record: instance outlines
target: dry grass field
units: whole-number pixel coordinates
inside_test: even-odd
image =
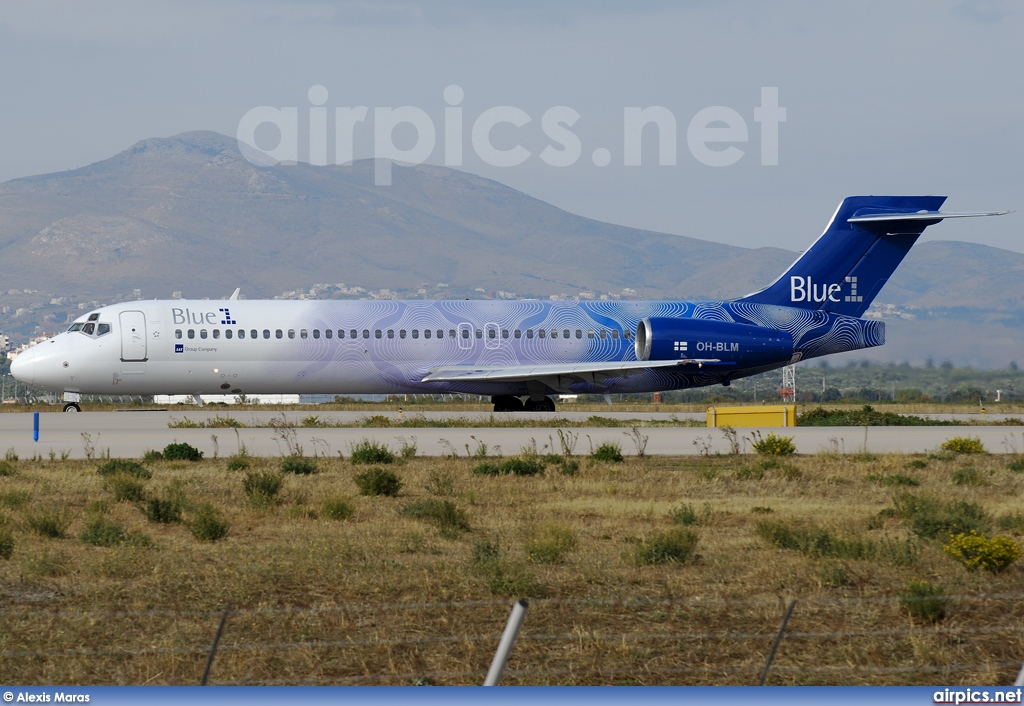
[[[346,459],[317,459],[315,474],[279,473],[283,458],[146,461],[151,478],[97,472],[104,461],[7,461],[0,471],[0,606],[0,682],[9,683],[96,684],[198,684],[221,613],[231,608],[209,680],[214,684],[480,684],[514,599],[526,596],[531,604],[503,684],[755,684],[788,602],[798,600],[767,682],[778,684],[1011,683],[1024,655],[1024,572],[1020,561],[1001,572],[970,571],[943,551],[951,523],[1021,540],[1024,461],[1003,455],[878,456],[821,454],[781,458],[739,456],[630,458],[623,462],[527,457],[517,469],[527,473],[546,460],[543,474],[480,475],[473,472],[484,461],[499,471],[507,459],[398,457],[392,464],[357,465]],[[397,496],[361,495],[355,478],[373,467],[393,473],[401,483]],[[907,605],[913,581],[924,581],[941,594]],[[389,491],[387,473],[376,473],[361,484]]]

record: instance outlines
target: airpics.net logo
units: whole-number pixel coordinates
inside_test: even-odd
[[[372,157],[376,158],[375,185],[391,185],[391,164],[417,165],[426,162],[440,148],[444,166],[463,167],[467,130],[472,151],[481,162],[494,167],[514,167],[536,157],[548,166],[559,168],[576,165],[585,153],[583,142],[573,129],[582,115],[567,105],[550,106],[540,117],[540,127],[547,144],[536,155],[521,144],[524,139],[500,140],[501,146],[495,146],[494,133],[518,135],[535,118],[518,107],[506,105],[492,107],[468,116],[462,105],[466,92],[458,85],[448,85],[443,92],[443,120],[440,132],[429,112],[417,106],[383,107],[356,106],[327,108],[328,88],[318,84],[308,89],[308,116],[301,116],[299,107],[258,106],[247,111],[238,124],[236,136],[241,150],[248,160],[258,165],[295,164],[299,161],[300,119],[304,133],[308,125],[309,163],[315,166],[352,164],[357,137],[372,129]],[[779,125],[786,121],[786,108],[779,106],[778,87],[761,87],[760,104],[743,113],[722,105],[704,107],[691,117],[685,128],[686,145],[693,158],[708,167],[728,167],[742,160],[751,139],[747,116],[756,124],[761,166],[774,166],[779,164]],[[674,167],[678,159],[678,122],[673,112],[663,106],[623,107],[621,153],[606,146],[589,146],[589,158],[596,167],[607,167],[620,156],[623,167],[642,166],[645,139],[657,141],[657,165]],[[258,147],[257,132],[267,126],[275,127],[279,137],[274,148]],[[416,134],[412,145],[396,145],[395,130]],[[334,155],[329,155],[329,132],[333,133]]]

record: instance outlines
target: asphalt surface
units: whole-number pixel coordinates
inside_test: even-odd
[[[290,453],[298,444],[306,455],[348,455],[350,446],[367,437],[397,449],[404,443],[416,445],[419,455],[439,456],[476,450],[481,442],[493,453],[514,454],[535,444],[542,453],[546,444],[560,450],[556,428],[303,428],[295,426],[311,412],[213,411],[198,410],[191,412],[127,412],[40,413],[40,441],[33,441],[33,417],[31,413],[0,414],[0,454],[9,449],[22,458],[51,457],[83,458],[108,454],[115,458],[139,458],[149,449],[159,450],[171,442],[188,442],[209,456],[233,456],[243,444],[250,454],[276,456]],[[990,427],[869,427],[865,435],[865,427],[809,427],[737,429],[743,451],[750,452],[750,442],[756,431],[765,434],[773,431],[793,437],[799,453],[816,453],[822,451],[891,453],[922,453],[936,450],[942,442],[955,436],[977,436],[991,453],[1024,453],[1024,426]],[[730,444],[721,429],[664,427],[639,429],[647,437],[646,454],[681,455],[730,452]],[[566,429],[578,437],[575,453],[584,454],[605,441],[619,443],[625,455],[638,453],[627,428],[584,427]],[[274,420],[286,422],[277,428],[168,428],[169,423],[186,418],[199,422],[219,415],[229,415],[246,425]],[[357,422],[369,416],[367,412],[327,412],[315,415],[327,422]],[[625,419],[670,418],[669,414],[608,412],[597,416]],[[487,413],[425,412],[427,418],[475,417],[490,418]],[[565,412],[554,416],[585,420],[592,414]],[[704,419],[702,414],[677,414],[676,419]],[[543,418],[552,416],[538,413],[513,416]],[[397,421],[397,411],[384,414]]]

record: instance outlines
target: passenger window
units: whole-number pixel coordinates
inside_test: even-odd
[[[240,329],[238,332],[238,338],[241,339],[245,339],[246,337],[246,333],[244,329]]]
[[[189,329],[187,333],[187,337],[190,339],[194,339],[195,337],[195,330],[193,329]]]
[[[278,340],[283,338],[283,331],[279,329],[275,330],[275,336]]]
[[[476,328],[475,332],[475,336],[478,340],[482,338],[482,330]]]
[[[587,335],[589,340],[590,339],[594,339],[595,337],[595,332],[592,330],[588,330]]]
[[[619,330],[615,329],[611,331],[611,336],[613,340],[618,340],[619,336]]]
[[[529,340],[533,338],[533,330],[529,328],[526,332],[526,336]]]
[[[176,330],[175,331],[175,339],[182,339],[183,335],[182,330],[178,329]],[[71,330],[75,330],[73,326]]]
[[[563,338],[568,339],[570,338],[570,330],[566,329],[564,330],[563,331]]]
[[[551,332],[551,338],[556,339],[558,338],[558,330],[554,328]]]
[[[288,338],[290,339],[294,339],[295,337],[295,330],[289,328],[288,333]]]
[[[582,339],[582,330],[578,329],[575,332],[575,337],[578,339]]]
[[[381,339],[382,337],[382,331],[378,329],[379,330],[375,330],[374,334],[376,339]]]
[[[461,330],[462,338],[465,339],[469,339],[470,337],[470,333],[469,329],[463,329]]]
[[[82,332],[87,335],[92,336],[95,330],[95,323],[88,323],[83,327]]]
[[[227,329],[224,333],[226,339],[231,339],[233,336],[233,332],[231,329]]]
[[[258,338],[258,331],[254,329],[250,331],[250,336],[253,340]],[[268,338],[269,336],[269,331],[265,331],[264,334],[264,338]]]
[[[326,339],[331,339],[333,336],[333,331],[330,329],[325,329],[324,334]],[[319,334],[319,330],[314,330],[314,338],[317,338]]]
[[[492,339],[496,339],[497,333],[495,329],[491,328],[492,329],[488,329],[488,338]]]
[[[431,330],[429,329],[425,329],[423,334],[425,339],[430,339],[432,334]]]
[[[600,338],[602,339],[606,339],[607,337],[607,332],[605,329],[601,329],[600,332]]]
[[[395,337],[394,330],[387,330],[387,336],[389,339],[393,339]]]
[[[202,329],[199,331],[199,335],[201,339],[207,339],[208,335],[208,331],[206,329]]]
[[[519,339],[522,337],[522,333],[520,329],[515,329],[513,333],[515,339]]]
[[[308,332],[306,329],[302,329],[301,331],[300,329],[300,338],[303,339],[307,339],[308,337]]]
[[[542,339],[546,338],[546,331],[543,329],[539,329],[538,332],[539,337]]]
[[[509,337],[509,331],[506,329],[502,329],[501,333],[501,337],[504,339],[508,339]]]
[[[400,330],[399,332],[399,336],[401,339],[405,339],[406,337],[406,330]]]
[[[362,332],[362,337],[363,339],[367,339],[370,337],[370,333],[368,329],[364,329]]]
[[[631,338],[631,331],[627,329],[623,333],[623,337],[627,340]]]
[[[263,332],[263,338],[265,339],[269,339],[271,334],[269,329],[264,329]]]
[[[220,338],[220,330],[215,328],[212,332],[212,336],[215,340]]]
[[[413,329],[411,333],[412,338],[414,339],[418,339],[419,337],[419,332],[417,329]]]

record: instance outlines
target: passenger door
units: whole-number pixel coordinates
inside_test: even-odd
[[[121,344],[121,361],[126,362],[132,361],[144,363],[147,359],[146,322],[144,313],[140,311],[125,311],[120,314]]]

